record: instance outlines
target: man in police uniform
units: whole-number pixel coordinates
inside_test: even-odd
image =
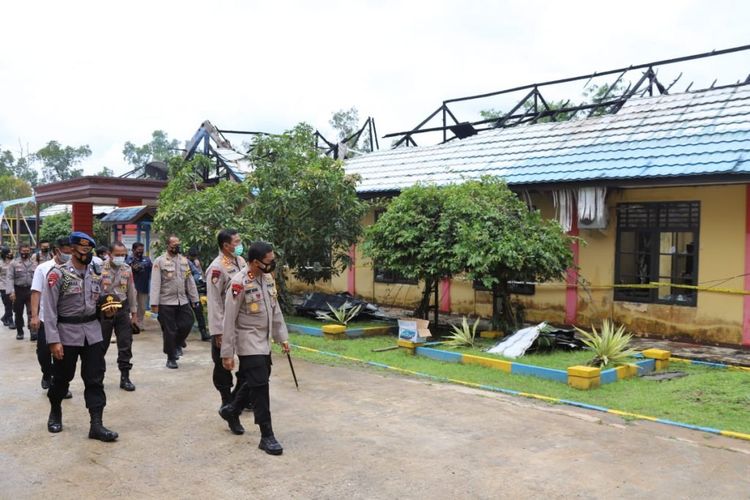
[[[213,372],[213,384],[220,394],[222,407],[230,402],[233,383],[232,371],[224,369],[221,358],[221,348],[223,335],[224,303],[229,282],[246,264],[242,256],[244,251],[242,243],[237,231],[233,229],[222,229],[217,236],[219,254],[206,269],[208,318],[209,329],[212,339],[211,354],[214,365]],[[229,423],[230,430],[237,435],[245,432],[238,418],[233,418]]]
[[[36,265],[31,259],[31,251],[30,246],[26,244],[22,244],[19,248],[19,256],[13,261],[8,269],[6,284],[6,289],[11,290],[10,298],[14,305],[15,321],[17,333],[16,338],[20,340],[24,338],[24,333],[23,328],[25,325],[23,317],[24,306],[26,308],[27,316],[30,323],[31,317],[31,286]],[[31,331],[31,341],[37,341],[36,334]]]
[[[280,455],[284,450],[274,436],[271,419],[269,389],[269,380],[271,369],[271,338],[282,345],[284,352],[289,353],[288,333],[278,300],[273,272],[275,268],[275,256],[271,245],[264,242],[255,242],[249,247],[247,265],[232,278],[226,295],[221,354],[224,368],[231,371],[235,364],[234,359],[235,353],[239,358],[239,378],[242,382],[232,401],[220,409],[220,416],[229,422],[238,417],[249,400],[252,404],[256,424],[260,426],[261,436],[259,448],[273,455]]]
[[[102,293],[105,300],[114,298],[119,304],[114,312],[100,315],[105,354],[108,349],[114,329],[117,342],[118,352],[117,363],[121,373],[120,388],[129,391],[135,391],[135,386],[130,380],[129,375],[132,368],[132,324],[137,323],[137,295],[130,266],[124,262],[128,252],[123,243],[118,241],[109,247],[110,258],[104,262],[102,269]]]
[[[12,292],[12,288],[8,289],[7,278],[8,270],[13,260],[10,249],[6,246],[2,246],[0,249],[0,293],[2,296],[2,301],[4,308],[4,313],[2,317],[2,324],[11,329],[16,329],[15,325],[13,321],[13,305],[10,299],[10,295]]]
[[[38,265],[53,259],[53,255],[51,251],[51,246],[49,240],[41,240],[39,244],[39,253],[34,253],[31,257],[32,261],[38,266]]]
[[[181,255],[180,240],[176,236],[172,235],[167,238],[167,252],[154,261],[151,280],[150,297],[152,311],[158,314],[158,318],[163,334],[163,350],[167,357],[166,367],[173,369],[179,368],[176,361],[182,354],[182,346],[190,333],[194,320],[192,306],[198,302],[199,298],[195,282],[191,274],[187,259]]]
[[[91,419],[89,438],[107,442],[117,440],[118,434],[104,427],[102,422],[103,410],[106,404],[106,397],[103,384],[106,367],[105,362],[105,348],[96,309],[101,291],[101,271],[92,262],[92,251],[96,242],[83,232],[74,232],[70,236],[73,253],[69,263],[54,267],[47,276],[47,284],[42,295],[47,342],[53,357],[52,379],[48,395],[51,407],[48,423],[48,432],[57,433],[63,429],[61,403],[75,374],[77,359],[81,358],[81,374],[85,387],[84,397]]]

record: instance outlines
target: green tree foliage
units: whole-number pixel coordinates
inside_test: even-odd
[[[43,240],[53,241],[60,237],[69,235],[72,229],[72,218],[71,213],[66,211],[44,217],[40,229],[40,239]]]
[[[152,161],[167,161],[176,156],[180,145],[179,141],[175,139],[170,140],[166,132],[159,130],[152,131],[152,138],[149,143],[139,146],[129,141],[124,144],[123,151],[123,155],[125,160],[134,167],[139,168]]]
[[[27,182],[12,175],[4,174],[0,176],[0,200],[4,201],[28,197],[31,196],[32,192],[31,185]]]
[[[196,173],[211,162],[206,157],[198,156],[187,163],[177,156],[170,161],[172,176],[168,185],[160,194],[159,208],[154,220],[154,227],[164,241],[171,234],[177,235],[182,241],[182,246],[186,249],[196,247],[203,261],[211,260],[217,253],[216,235],[221,228],[230,227],[237,229],[245,242],[249,242],[252,235],[251,226],[245,215],[245,207],[250,201],[250,194],[247,184],[224,180],[213,186],[202,189],[200,185],[201,179]],[[163,241],[159,252],[164,248]]]
[[[91,150],[87,144],[76,148],[69,146],[63,146],[58,142],[53,140],[33,154],[34,160],[41,163],[43,180],[46,183],[62,181],[82,176],[83,170],[75,167],[85,159],[91,155]]]
[[[253,149],[255,169],[246,181],[255,197],[254,202],[247,207],[247,215],[255,227],[258,236],[274,244],[279,254],[279,263],[288,266],[296,278],[308,283],[328,279],[342,271],[349,262],[349,248],[358,241],[361,234],[361,219],[367,208],[357,197],[356,187],[359,177],[346,175],[342,162],[321,155],[314,146],[313,128],[303,123],[279,136],[259,136],[254,142]]]
[[[446,188],[430,185],[416,185],[402,191],[399,196],[392,200],[375,224],[366,229],[363,247],[363,252],[378,266],[397,273],[408,279],[421,280],[424,284],[421,301],[415,313],[420,317],[427,318],[431,293],[441,278],[454,275],[463,271],[463,264],[455,257],[455,230],[450,219],[446,217],[445,206]]]
[[[358,131],[360,127],[359,113],[356,107],[352,107],[347,110],[340,110],[333,113],[329,122],[330,126],[337,132],[339,141],[342,141]],[[349,141],[348,146],[353,149],[360,149],[369,151],[371,148],[370,138],[363,133],[357,141]]]
[[[101,170],[97,173],[95,174],[96,176],[109,177],[113,177],[114,175],[114,171],[108,167],[107,166],[103,166]]]
[[[465,273],[471,279],[477,279],[494,291],[496,307],[493,314],[493,323],[498,327],[510,330],[519,323],[517,311],[511,302],[508,281],[522,279],[542,282],[562,278],[572,262],[571,239],[564,234],[557,222],[543,219],[538,211],[532,211],[500,180],[485,178],[449,186],[419,185],[406,189],[388,205],[386,212],[366,231],[364,251],[377,265],[425,282],[422,301],[417,313],[424,317],[432,288],[439,279]]]
[[[538,210],[530,210],[504,182],[495,178],[485,177],[480,180],[470,181],[447,188],[445,210],[455,229],[455,258],[462,262],[469,278],[478,280],[493,291],[493,324],[508,331],[517,327],[521,321],[518,312],[511,301],[508,282],[514,280],[526,280],[541,282],[563,279],[567,270],[573,263],[571,245],[573,240],[565,234],[556,221],[544,219]]]
[[[38,173],[31,165],[33,158],[31,159],[27,156],[22,155],[17,157],[9,150],[0,150],[0,176],[14,176],[27,182],[32,186],[36,185],[38,181]]]

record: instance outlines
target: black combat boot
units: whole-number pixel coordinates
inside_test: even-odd
[[[7,327],[12,330],[17,328],[13,320],[10,320],[7,326]]]
[[[182,347],[176,347],[175,351],[175,355],[176,359],[180,359],[183,355],[183,352]]]
[[[48,431],[51,433],[58,433],[62,431],[62,417],[61,402],[51,403],[51,408],[47,423]]]
[[[104,427],[102,422],[103,408],[92,408],[89,410],[91,419],[90,424],[89,439],[96,439],[105,442],[110,442],[114,441],[118,438],[118,434]]]
[[[130,381],[129,376],[129,370],[121,370],[121,375],[120,388],[126,391],[132,392],[136,389],[135,385]]]
[[[208,332],[205,326],[199,328],[201,336],[201,340],[204,341],[210,341],[211,337]]]
[[[274,435],[271,423],[267,422],[259,425],[261,432],[261,439],[259,445],[259,449],[264,450],[267,454],[274,455],[281,455],[283,452],[283,448],[279,442],[276,439]]]
[[[30,341],[32,342],[36,342],[38,337],[37,333],[32,331],[30,333]]]
[[[239,416],[239,412],[234,407],[232,403],[227,404],[222,406],[219,411],[219,415],[228,423],[228,426],[232,433],[236,435],[242,435],[245,431],[245,430],[240,421]]]
[[[41,387],[44,391],[45,390],[49,389],[50,386],[50,382],[48,377],[47,376],[43,375],[41,381]]]
[[[16,339],[19,340],[23,340],[24,338],[24,332],[22,328],[18,328],[17,330],[17,334]]]
[[[169,358],[168,358],[166,363],[166,367],[171,369],[175,369],[179,368],[179,367],[175,359]]]

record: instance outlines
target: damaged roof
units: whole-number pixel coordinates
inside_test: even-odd
[[[465,139],[432,146],[399,148],[362,155],[346,161],[346,172],[363,177],[357,191],[364,193],[398,191],[419,182],[446,184],[487,175],[500,176],[511,185],[526,185],[616,180],[655,179],[716,175],[750,174],[750,84],[697,92],[630,99],[617,114],[569,121],[531,124],[486,131]]]

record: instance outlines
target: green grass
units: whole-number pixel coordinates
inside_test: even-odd
[[[750,433],[750,373],[708,368],[680,363],[672,363],[669,369],[687,372],[688,377],[662,382],[634,379],[616,382],[591,391],[578,391],[561,383],[528,376],[513,375],[481,366],[447,363],[416,356],[408,356],[402,349],[376,353],[372,349],[395,345],[394,337],[375,337],[349,340],[333,341],[318,337],[292,334],[290,340],[294,344],[394,366],[438,376],[587,403],[618,410],[737,432]],[[293,353],[298,357],[322,364],[363,365],[319,354],[297,350]]]
[[[313,319],[313,318],[302,316],[293,316],[285,316],[285,321],[289,324],[295,324],[304,326],[321,327],[326,324],[332,324],[329,322],[325,322]],[[348,328],[358,328],[391,326],[395,326],[396,322],[392,322],[369,320],[371,321],[353,321],[349,323]]]
[[[457,348],[449,348],[445,346],[434,346],[439,349],[499,359],[537,366],[564,370],[571,366],[581,365],[585,365],[593,358],[593,354],[588,351],[555,351],[547,353],[539,353],[527,354],[522,357],[514,359],[508,358],[498,354],[493,354],[482,351],[497,344],[497,340],[489,341],[484,339],[478,342],[474,348],[463,347]]]

